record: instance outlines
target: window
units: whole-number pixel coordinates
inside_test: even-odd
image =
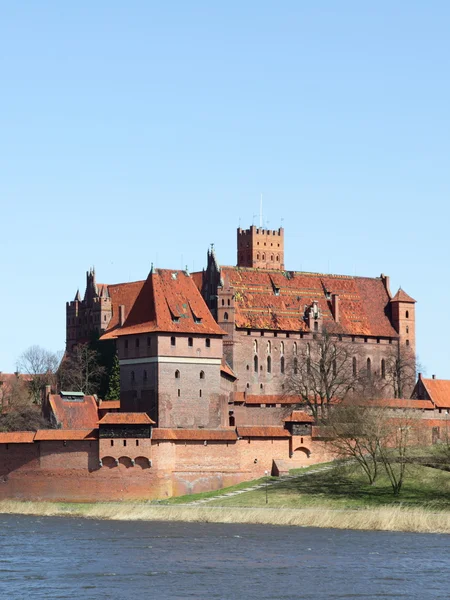
[[[409,313],[408,309],[405,313],[405,318],[408,319],[409,317]]]
[[[263,385],[261,382],[260,387],[260,389],[263,390]]]
[[[200,372],[200,379],[205,379],[205,374],[203,370],[201,371]]]
[[[357,374],[357,361],[356,357],[353,357],[353,362],[352,360],[353,366],[353,376],[356,376]]]
[[[280,370],[283,375],[285,372],[285,360],[284,356],[281,356],[280,365]]]
[[[265,260],[265,254],[262,255],[262,260]]]
[[[261,254],[257,253],[257,260],[260,260],[260,255]]]
[[[271,354],[271,343],[269,340],[267,343],[267,353],[270,354]]]
[[[139,440],[138,439],[136,440],[135,441],[136,446],[139,446]]]
[[[147,375],[147,370],[144,370],[143,375],[143,380],[146,381],[147,381],[148,376]]]
[[[309,357],[311,353],[311,350],[310,345],[311,344],[307,343],[306,351],[306,355]]]
[[[125,349],[128,349],[128,339],[125,339],[124,346]]]
[[[406,326],[406,332],[408,335],[409,331],[409,326]]]
[[[246,368],[246,370],[249,371],[250,369],[250,367],[247,363]]]
[[[293,367],[294,365],[294,374],[297,375],[298,373],[298,359],[296,358],[294,358]],[[308,361],[309,363],[309,358]]]
[[[114,445],[114,440],[110,440],[110,446],[113,447]]]
[[[267,372],[270,373],[271,373],[271,358],[270,354],[267,358]]]
[[[277,254],[276,259],[276,261],[279,262],[279,257]]]
[[[371,359],[369,358],[367,358],[367,374],[369,378],[371,375]]]
[[[381,376],[384,380],[386,376],[385,359],[382,359],[381,362]]]
[[[127,440],[123,440],[123,446],[126,446],[127,444]]]
[[[255,354],[254,359],[254,372],[257,373],[258,371],[258,358]]]
[[[179,398],[181,394],[181,390],[179,389],[178,388],[177,393],[177,394]]]
[[[208,348],[210,348],[211,344],[211,341],[208,337],[205,341],[205,346]]]
[[[319,328],[319,325],[317,321],[315,321],[314,324],[314,331],[317,332]]]
[[[175,336],[172,336],[171,339],[171,346],[175,346],[176,344],[176,340]]]
[[[147,337],[147,346],[150,347],[151,345],[151,337]]]
[[[175,372],[175,378],[178,379],[180,378],[180,372],[181,371],[177,370]]]
[[[224,320],[227,321],[228,321],[229,315],[228,317],[228,312],[225,312],[224,315]]]
[[[193,346],[193,339],[194,338],[190,337],[188,339],[188,346],[191,347]]]
[[[222,306],[226,305],[225,304],[225,300],[223,298],[222,300]]]
[[[136,338],[135,340],[135,344],[136,348],[139,348],[140,342],[139,338]]]
[[[130,375],[131,379],[131,382],[134,382],[135,380],[135,372],[133,371],[132,370]]]
[[[258,345],[257,340],[254,340],[253,345],[254,354],[255,353],[257,353],[258,349]]]
[[[230,306],[231,302],[229,298],[227,301],[227,305]]]
[[[200,388],[199,393],[199,397],[202,397],[202,391]]]
[[[408,338],[406,341],[406,346],[409,346],[410,344],[410,342]]]
[[[281,342],[280,345],[280,354],[283,355],[284,355],[284,342]]]

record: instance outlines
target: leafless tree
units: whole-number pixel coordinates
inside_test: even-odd
[[[321,333],[316,334],[314,339],[300,347],[298,355],[293,357],[292,361],[288,366],[287,393],[300,396],[303,404],[307,405],[316,419],[325,417],[331,404],[338,401],[342,401],[356,386],[358,382],[358,374],[354,364],[355,349],[352,344],[330,334],[326,330]]]
[[[89,344],[78,344],[70,356],[65,359],[62,364],[59,375],[61,388],[76,391],[80,391],[87,395],[97,393],[101,380],[105,372],[105,368],[99,363],[99,357],[98,352],[90,347]]]
[[[29,404],[32,400],[27,383],[28,383],[18,372],[13,379],[0,385],[0,413],[2,409],[8,407],[23,406]]]
[[[18,371],[27,375],[29,389],[34,403],[39,405],[41,401],[42,388],[46,385],[50,385],[54,386],[56,383],[56,375],[60,361],[60,356],[37,345],[28,348],[20,357],[17,364]]]

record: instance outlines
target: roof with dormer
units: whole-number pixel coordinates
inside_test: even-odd
[[[192,278],[184,271],[158,269],[152,270],[136,296],[122,327],[117,323],[102,336],[102,340],[128,335],[157,332],[180,333],[190,333],[204,335],[225,335],[224,331],[219,327],[210,312]]]
[[[220,267],[225,287],[229,286],[234,290],[235,310],[235,323],[238,328],[246,328],[291,331],[310,331],[304,313],[316,301],[323,319],[323,324],[330,332],[354,335],[389,337],[399,337],[389,319],[389,304],[391,299],[383,278],[373,278],[262,269],[231,267]],[[334,319],[332,307],[332,294],[339,295],[339,322]]]
[[[412,395],[416,397],[417,388],[420,382],[423,386],[426,392],[426,394],[433,404],[438,408],[450,408],[450,380],[446,380],[431,378],[424,378],[420,376],[419,381]]]

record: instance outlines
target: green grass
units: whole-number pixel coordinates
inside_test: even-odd
[[[318,507],[338,509],[380,507],[390,505],[399,505],[424,508],[432,510],[450,510],[450,473],[427,467],[414,465],[408,467],[408,472],[400,496],[394,496],[388,480],[384,474],[380,475],[375,484],[370,486],[359,470],[354,466],[338,467],[332,470],[316,473],[303,478],[283,481],[267,490],[268,505],[273,508],[301,508]],[[262,489],[229,498],[221,498],[210,502],[208,506],[222,506],[259,507],[266,506],[266,491]]]

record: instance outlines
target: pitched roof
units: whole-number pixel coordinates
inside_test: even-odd
[[[379,399],[361,400],[361,405],[375,407],[387,408],[404,409],[433,410],[434,406],[432,402],[428,400],[407,399],[399,398],[377,398]]]
[[[128,314],[122,327],[116,326],[114,330],[108,330],[101,339],[108,339],[125,335],[156,332],[181,333],[194,333],[206,335],[225,335],[212,316],[192,278],[183,271],[157,269],[150,273],[138,294]]]
[[[150,425],[156,423],[145,413],[118,412],[120,413],[108,413],[99,421],[99,425]]]
[[[97,403],[94,396],[83,396],[82,401],[72,400],[67,400],[59,394],[51,394],[49,397],[49,404],[58,425],[63,429],[94,429],[97,425],[98,420]]]
[[[0,444],[7,443],[31,443],[34,441],[35,433],[34,431],[32,432],[0,432]]]
[[[450,380],[431,379],[427,379],[422,377],[421,380],[432,402],[439,408],[450,408]]]
[[[50,429],[48,430],[38,430],[34,437],[34,441],[63,441],[84,440],[89,441],[98,439],[98,430],[94,429],[73,429],[69,430],[59,429]]]
[[[314,422],[314,418],[309,414],[304,411],[296,410],[295,410],[291,412],[291,413],[285,420],[285,422],[309,423],[310,423]]]
[[[286,438],[291,437],[290,432],[283,427],[279,426],[255,426],[253,427],[238,427],[237,432],[239,437],[254,437],[277,438]]]
[[[245,405],[276,404],[284,405],[299,404],[304,404],[304,403],[300,396],[276,395],[247,395],[245,398]],[[238,399],[237,401],[242,401]]]
[[[222,357],[221,364],[221,373],[222,373],[234,379],[234,380],[238,379],[236,375],[228,364],[224,357]]]
[[[306,306],[317,300],[323,318],[323,323],[330,332],[343,334],[388,337],[399,337],[387,315],[390,298],[383,279],[321,274],[232,267],[221,267],[221,273],[226,285],[229,284],[235,292],[235,322],[237,327],[246,328],[291,331],[309,331],[304,315]],[[339,321],[337,324],[332,313],[331,294],[337,294],[339,298]]]
[[[403,302],[416,303],[416,300],[415,300],[400,288],[399,289],[395,295],[392,299],[391,302]]]
[[[120,409],[120,400],[101,400],[99,406],[99,410],[111,410]]]
[[[113,333],[119,326],[119,306],[125,306],[125,316],[128,315],[145,282],[142,280],[133,282],[108,285],[108,290],[111,301],[111,305],[112,309],[111,318],[106,331],[104,335],[104,339],[109,339],[115,337]]]
[[[211,441],[237,441],[237,436],[235,430],[218,430],[196,429],[179,429],[155,428],[152,432],[152,440],[176,440]]]

